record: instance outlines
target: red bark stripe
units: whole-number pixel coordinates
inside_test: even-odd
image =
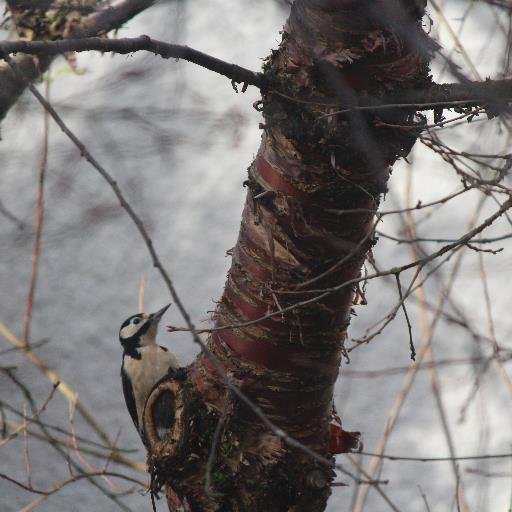
[[[258,154],[255,161],[258,174],[257,178],[259,182],[263,181],[267,189],[300,199],[303,202],[309,202],[310,200],[307,194],[306,194],[295,187],[283,178],[265,158],[260,154]]]
[[[240,321],[245,321],[260,318],[266,315],[269,311],[267,303],[261,302],[258,304],[252,303],[247,300],[245,300],[240,292],[240,290],[234,291],[232,287],[227,287],[225,290],[225,298],[231,302],[237,309],[240,314]]]
[[[212,335],[212,341],[218,345],[227,345],[232,352],[238,357],[250,363],[258,365],[270,370],[287,372],[299,370],[297,363],[298,360],[306,360],[308,356],[308,350],[297,347],[293,347],[288,344],[284,346],[279,346],[260,339],[256,341],[241,338],[231,330],[224,330],[222,331],[215,331]]]
[[[233,254],[233,260],[236,264],[240,264],[242,271],[246,272],[251,275],[251,280],[257,279],[263,283],[269,283],[272,279],[272,272],[270,268],[264,266],[261,261],[257,261],[254,257],[247,253],[243,245],[239,243],[235,248]]]

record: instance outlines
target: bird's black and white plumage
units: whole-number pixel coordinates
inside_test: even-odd
[[[165,348],[160,346],[156,342],[157,329],[159,321],[170,305],[168,305],[153,314],[141,313],[133,315],[123,322],[120,329],[119,338],[124,350],[121,372],[123,391],[127,407],[139,434],[144,442],[143,423],[142,417],[146,401],[153,386],[169,372],[178,368],[178,362],[175,356]]]

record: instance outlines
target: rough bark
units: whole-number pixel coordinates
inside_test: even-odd
[[[411,150],[415,137],[382,125],[379,120],[402,124],[413,124],[414,110],[398,109],[378,113],[354,111],[329,117],[342,104],[350,106],[360,97],[383,98],[404,89],[424,88],[430,84],[428,69],[430,43],[419,22],[425,2],[396,1],[296,0],[278,50],[274,51],[263,68],[270,86],[261,101],[265,121],[260,149],[249,169],[248,190],[238,241],[231,252],[232,263],[222,297],[213,316],[217,327],[248,323],[276,311],[275,315],[250,325],[215,330],[207,344],[226,372],[275,424],[306,446],[327,458],[333,458],[330,430],[334,384],[337,378],[352,306],[361,294],[350,286],[310,302],[287,310],[297,303],[319,295],[311,291],[340,284],[359,275],[368,250],[374,243],[371,225],[393,163]],[[174,511],[180,501],[194,511],[285,511],[321,511],[325,508],[334,472],[297,448],[291,448],[265,428],[250,409],[233,399],[229,403],[212,470],[213,494],[204,492],[205,473],[215,428],[226,403],[223,382],[208,356],[202,353],[190,368],[184,380],[171,379],[154,390],[149,402],[158,403],[160,399],[174,404],[186,397],[179,419],[187,428],[176,429],[176,416],[165,419],[165,407],[147,406],[145,419],[150,436],[149,464],[155,479],[155,488],[167,483],[169,508]],[[367,213],[338,213],[346,209],[366,209]],[[163,435],[162,421],[173,435]]]

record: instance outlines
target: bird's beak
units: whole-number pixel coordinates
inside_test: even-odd
[[[156,325],[167,310],[170,306],[172,304],[168,304],[158,311],[149,315],[151,323],[151,324]]]

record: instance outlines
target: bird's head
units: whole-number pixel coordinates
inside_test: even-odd
[[[131,316],[122,323],[119,333],[119,338],[121,344],[125,350],[131,350],[156,343],[156,337],[158,324],[161,318],[170,305],[170,303],[157,312],[149,314],[147,313],[139,313]]]

